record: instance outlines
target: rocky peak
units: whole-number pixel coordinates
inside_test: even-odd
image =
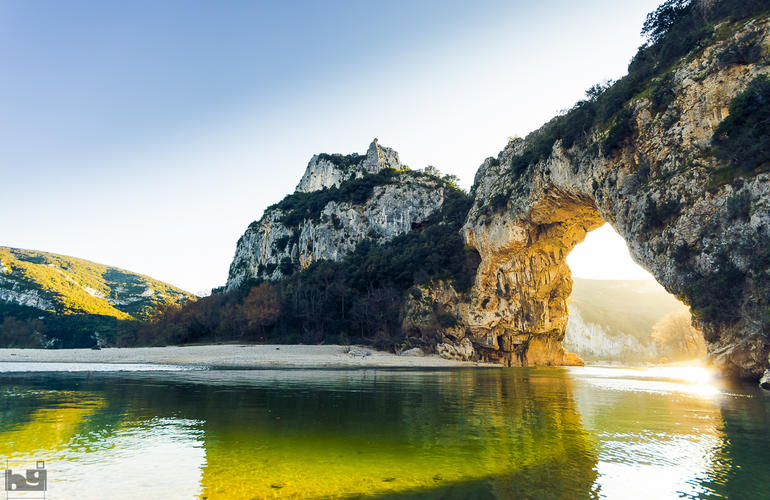
[[[261,219],[252,223],[238,242],[225,289],[231,290],[250,278],[279,279],[297,269],[303,269],[318,260],[339,261],[354,250],[364,240],[381,243],[413,230],[441,208],[444,201],[446,184],[438,178],[422,172],[411,171],[402,165],[397,152],[381,145],[375,138],[364,155],[320,154],[313,156],[295,192],[276,205],[268,208]],[[322,190],[360,182],[354,198],[346,190],[328,191]],[[387,169],[398,171],[376,176]],[[315,212],[307,210],[311,206],[321,207]]]
[[[332,187],[338,187],[342,182],[354,178],[360,178],[367,174],[375,174],[385,169],[390,168],[398,170],[403,168],[397,152],[390,148],[381,146],[376,137],[369,146],[366,154],[362,155],[355,153],[347,155],[335,154],[318,154],[313,156],[307,166],[305,173],[296,188],[296,192],[310,192]]]

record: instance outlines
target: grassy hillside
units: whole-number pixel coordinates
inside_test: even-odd
[[[0,247],[0,288],[21,293],[31,291],[54,306],[47,309],[60,314],[94,314],[110,316],[120,319],[143,319],[160,305],[179,303],[191,297],[189,293],[149,277],[112,267],[76,258],[39,251]],[[11,299],[5,302],[15,302]]]
[[[156,310],[184,303],[193,297],[189,293],[149,277],[112,267],[76,258],[39,251],[0,247],[0,346],[22,346],[33,347],[42,345],[67,347],[88,346],[109,337],[118,330],[118,324],[147,319]]]

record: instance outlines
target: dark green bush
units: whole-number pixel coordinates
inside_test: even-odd
[[[751,207],[751,198],[748,192],[732,195],[727,201],[728,218],[732,220],[739,219],[744,220],[749,218]]]
[[[610,154],[617,150],[628,137],[632,134],[634,126],[634,113],[630,108],[625,108],[619,112],[603,143],[603,149],[605,153]]]
[[[675,262],[680,265],[685,263],[689,261],[691,257],[692,251],[689,245],[685,243],[679,243],[675,248],[672,256]]]
[[[681,209],[681,205],[678,200],[669,200],[664,202],[659,205],[653,200],[649,200],[645,209],[642,230],[648,232],[659,230],[664,227],[669,220],[677,216]]]
[[[489,201],[488,205],[496,210],[501,210],[506,208],[508,200],[510,196],[510,193],[501,192],[493,196]]]
[[[355,153],[344,155],[338,153],[334,154],[329,154],[323,153],[318,155],[318,159],[328,161],[336,165],[337,166],[345,168],[357,165],[361,163],[365,160],[366,156]]]
[[[747,253],[749,257],[749,269],[757,276],[767,272],[770,267],[770,236],[763,232],[757,232],[748,244]]]
[[[692,278],[691,284],[684,290],[684,296],[690,305],[695,316],[700,319],[711,322],[722,323],[732,323],[741,317],[740,308],[746,278],[746,274],[737,267],[725,254],[717,256],[716,270],[707,274],[695,274]]]
[[[395,170],[386,169],[376,174],[370,174],[361,178],[353,179],[344,182],[338,187],[327,188],[311,192],[298,192],[288,195],[278,203],[268,207],[267,211],[279,209],[284,212],[281,222],[288,226],[296,226],[305,220],[318,220],[323,209],[329,202],[360,204],[364,203],[370,198],[375,187],[392,183],[398,174]]]
[[[276,249],[280,252],[283,252],[286,248],[288,244],[290,239],[290,235],[285,235],[275,240],[275,245]]]
[[[731,181],[735,178],[760,172],[770,168],[770,81],[764,74],[755,78],[744,91],[735,97],[730,104],[730,115],[719,124],[713,135],[713,153],[722,166],[715,173],[715,178],[718,183]]]
[[[294,265],[290,257],[284,257],[281,261],[279,268],[280,272],[285,276],[291,275],[294,271]]]
[[[674,99],[676,94],[675,91],[674,75],[671,71],[659,79],[652,89],[650,94],[650,98],[654,112],[658,112],[665,111]]]
[[[437,323],[443,328],[450,328],[456,326],[458,323],[456,316],[449,313],[441,312],[436,315]]]
[[[763,51],[760,37],[756,34],[748,34],[736,40],[731,40],[725,49],[719,54],[718,59],[720,63],[725,66],[736,65],[746,65],[758,62],[763,58]]]

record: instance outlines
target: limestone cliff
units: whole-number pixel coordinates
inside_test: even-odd
[[[252,223],[238,242],[226,285],[227,289],[233,289],[249,278],[277,279],[296,269],[303,269],[319,259],[338,261],[350,253],[364,240],[379,243],[387,241],[418,226],[443,205],[444,191],[436,179],[405,168],[400,162],[396,151],[379,145],[376,138],[369,147],[366,155],[315,155],[311,160],[294,194],[268,209],[260,220]]]
[[[489,158],[479,167],[471,193],[473,201],[461,232],[466,244],[481,256],[470,291],[459,293],[447,282],[425,282],[405,299],[401,313],[403,334],[429,338],[437,350],[449,356],[499,361],[509,365],[560,365],[580,362],[562,348],[572,283],[565,256],[592,230],[607,222],[627,241],[633,258],[652,273],[666,289],[692,307],[695,324],[703,330],[712,360],[735,376],[758,378],[770,365],[770,223],[769,125],[770,75],[770,22],[760,3],[693,2],[683,9],[690,18],[672,23],[672,33],[641,49],[629,67],[629,74],[611,86],[591,88],[587,99],[524,139],[512,139],[496,158]],[[403,169],[396,153],[374,141],[365,155],[317,155],[312,158],[296,192],[270,208],[239,240],[226,287],[231,290],[250,278],[276,279],[321,259],[339,261],[364,241],[383,242],[418,228],[443,205],[443,193],[435,180]]]
[[[629,100],[611,124],[592,128],[584,139],[568,141],[558,136],[544,156],[521,167],[520,159],[530,154],[549,126],[524,140],[512,139],[498,157],[486,159],[477,174],[474,188],[475,200],[463,229],[466,242],[478,250],[482,260],[464,320],[474,344],[512,364],[563,363],[565,354],[561,345],[567,320],[567,302],[572,284],[565,257],[589,232],[607,221],[625,238],[634,259],[651,272],[666,289],[692,306],[696,323],[704,332],[712,360],[727,372],[744,377],[759,377],[767,367],[770,351],[768,307],[768,224],[770,220],[770,176],[758,169],[725,178],[725,163],[717,158],[712,139],[718,126],[729,115],[731,101],[745,91],[758,76],[770,73],[767,57],[770,23],[766,17],[723,27],[710,44],[688,55],[657,82],[665,79],[671,96],[655,100],[656,87]],[[751,43],[753,50],[750,60],[731,57],[736,45]]]
[[[333,187],[339,187],[341,183],[348,180],[362,177],[367,174],[376,174],[386,168],[399,169],[403,168],[397,152],[390,148],[380,146],[378,140],[374,138],[365,155],[353,154],[345,156],[338,154],[324,154],[314,155],[311,159],[302,178],[296,188],[296,192],[310,192]]]

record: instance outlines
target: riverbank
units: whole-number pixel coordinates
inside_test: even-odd
[[[444,359],[435,355],[417,356],[402,356],[361,346],[321,345],[197,345],[193,346],[177,346],[134,348],[105,348],[100,350],[82,349],[63,349],[59,350],[37,349],[0,349],[0,362],[26,362],[146,364],[197,366],[216,368],[239,368],[248,369],[271,368],[444,368],[453,367],[498,366],[485,363],[467,362]]]

